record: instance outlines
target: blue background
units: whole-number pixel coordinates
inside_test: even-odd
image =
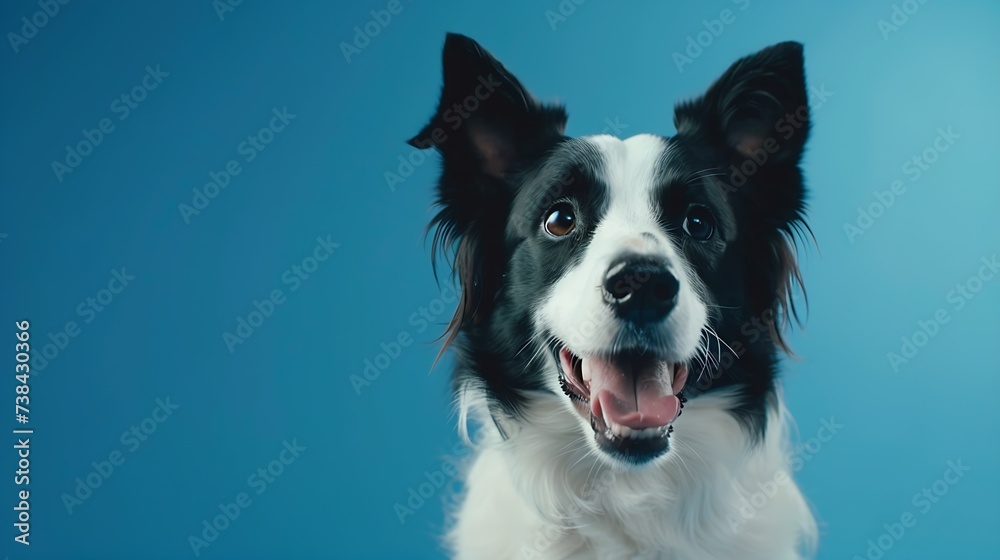
[[[815,128],[804,164],[812,191],[810,222],[819,244],[801,250],[811,309],[806,328],[791,337],[801,360],[786,363],[786,397],[805,442],[830,418],[844,427],[796,473],[821,520],[820,559],[853,558],[908,511],[918,521],[885,554],[885,558],[986,558],[1000,548],[997,344],[1000,276],[988,280],[960,310],[947,293],[978,274],[981,259],[1000,252],[996,148],[1000,5],[929,1],[884,37],[878,22],[892,17],[893,2],[622,3],[588,0],[554,23],[545,14],[559,2],[410,2],[349,62],[340,49],[388,2],[245,2],[220,16],[208,2],[70,2],[23,44],[0,47],[0,186],[0,260],[5,363],[13,367],[14,320],[29,319],[35,354],[71,320],[81,330],[31,379],[31,547],[14,544],[13,435],[4,436],[0,454],[1,558],[192,558],[188,537],[244,491],[253,501],[200,555],[205,558],[436,558],[451,481],[401,524],[394,510],[446,457],[460,455],[447,386],[450,357],[430,371],[446,317],[423,240],[438,163],[429,157],[392,190],[383,176],[413,152],[402,142],[426,123],[440,88],[439,54],[445,31],[459,31],[480,40],[540,98],[566,102],[573,136],[601,132],[617,119],[626,137],[640,132],[672,133],[672,103],[699,93],[735,59],[781,39],[805,42],[808,81],[833,93],[815,110]],[[229,349],[222,337],[276,288],[286,298],[244,343]],[[241,173],[187,224],[178,208],[233,159]],[[51,166],[106,117],[116,126],[72,172],[58,179]],[[909,362],[893,368],[887,357],[941,308],[949,318]],[[253,161],[246,162],[238,147],[283,108],[296,116]],[[63,498],[116,450],[125,461],[69,514]],[[179,407],[132,453],[120,438],[167,397]],[[306,449],[259,495],[246,480],[294,440]],[[860,235],[851,238],[844,230],[898,178],[908,189]],[[340,246],[295,291],[281,278],[327,237]],[[925,513],[911,501],[958,460],[972,468]],[[371,384],[355,390],[350,380],[402,333],[413,339]],[[111,103],[140,84],[148,64],[170,74],[122,120]],[[915,182],[903,164],[932,146],[941,126],[960,136]],[[136,278],[100,312],[81,317],[77,306],[98,295],[121,266]],[[673,59],[726,8],[736,18],[680,69]],[[16,34],[40,7],[32,0],[0,3],[0,31]],[[3,383],[1,423],[13,428],[14,379]],[[433,320],[429,326],[410,317],[424,307]]]

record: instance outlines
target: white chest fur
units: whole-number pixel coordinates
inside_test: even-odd
[[[483,435],[465,477],[466,489],[447,538],[456,558],[474,560],[536,558],[699,560],[797,560],[807,557],[816,540],[816,521],[789,472],[789,452],[784,408],[779,401],[768,422],[764,441],[752,447],[745,431],[728,412],[735,397],[731,392],[693,398],[675,424],[670,453],[657,463],[633,470],[611,470],[590,451],[574,417],[553,398],[537,396],[523,421],[503,426],[509,437],[503,440],[487,416]],[[473,395],[464,408],[483,421],[482,403]]]

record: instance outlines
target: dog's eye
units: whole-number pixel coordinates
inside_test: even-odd
[[[550,210],[548,215],[543,223],[543,227],[546,232],[555,237],[561,237],[567,235],[573,231],[576,221],[573,206],[568,202],[562,202],[557,204]]]
[[[683,229],[691,238],[702,241],[707,240],[712,236],[715,230],[715,219],[707,207],[700,205],[691,205],[688,210],[683,223]]]

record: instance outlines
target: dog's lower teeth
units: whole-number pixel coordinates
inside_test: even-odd
[[[650,439],[664,435],[665,427],[652,427],[641,430],[633,431],[633,439]]]
[[[669,426],[653,427],[642,429],[634,429],[606,421],[607,427],[605,434],[608,437],[613,437],[621,439],[627,439],[636,440],[657,438],[665,436]]]

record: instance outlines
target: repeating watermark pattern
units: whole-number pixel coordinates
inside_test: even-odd
[[[458,300],[457,279],[452,279],[441,291],[438,296],[411,313],[408,318],[408,323],[412,329],[405,329],[400,331],[387,342],[381,342],[379,347],[382,351],[376,353],[373,357],[364,359],[362,374],[352,374],[348,379],[357,396],[360,396],[363,388],[370,386],[399,358],[405,348],[413,344],[414,340],[413,335],[423,333],[455,304]]]
[[[111,451],[106,458],[91,462],[92,470],[81,477],[77,477],[74,481],[76,485],[72,492],[64,492],[61,496],[61,500],[69,515],[74,514],[74,508],[78,508],[92,496],[94,492],[124,464],[128,456],[140,448],[158,428],[160,424],[166,422],[180,406],[171,402],[169,396],[155,399],[155,406],[150,415],[132,426],[121,434],[120,442],[125,451],[117,448]]]
[[[758,482],[756,490],[750,490],[734,479],[732,483],[733,487],[741,497],[737,509],[727,515],[730,533],[735,534],[758,514],[777,493],[784,486],[792,482],[788,472],[783,469],[774,472],[771,478]],[[821,419],[821,425],[815,436],[796,444],[788,454],[786,459],[792,474],[796,474],[831,441],[845,426],[835,421],[834,417]]]
[[[212,6],[220,22],[224,22],[226,16],[235,11],[236,8],[242,4],[243,0],[213,0]]]
[[[125,266],[110,272],[111,276],[106,287],[99,290],[92,296],[88,296],[75,307],[76,315],[83,319],[83,324],[89,324],[115,300],[136,277],[128,273]],[[71,340],[80,335],[82,331],[80,325],[75,321],[71,320],[66,322],[62,328],[54,333],[49,332],[47,336],[48,342],[35,347],[40,351],[34,352],[30,363],[32,376],[36,377],[67,348]]]
[[[674,51],[671,56],[680,74],[684,71],[684,67],[691,64],[705,52],[723,33],[727,27],[736,21],[737,13],[727,8],[720,11],[718,18],[701,21],[703,29],[693,36],[687,36],[684,52]],[[750,4],[750,0],[731,0],[741,12],[746,10]]]
[[[452,133],[458,130],[462,125],[496,90],[502,83],[496,80],[492,73],[486,76],[478,76],[476,86],[473,91],[459,102],[454,103],[452,107],[445,109],[442,113],[442,119]],[[396,186],[402,183],[412,175],[415,169],[424,163],[429,156],[425,155],[424,150],[435,146],[439,146],[448,141],[449,136],[444,127],[438,126],[432,130],[428,138],[420,139],[415,142],[418,146],[411,148],[406,157],[402,155],[398,156],[397,172],[387,171],[384,174],[385,181],[391,192],[395,192]]]
[[[230,354],[234,353],[237,346],[245,343],[263,323],[273,315],[277,309],[287,301],[286,293],[280,287],[270,291],[267,297],[260,301],[255,299],[251,303],[252,310],[247,313],[245,317],[241,315],[235,318],[236,326],[233,334],[226,330],[222,334],[222,339]],[[326,261],[341,244],[332,241],[332,237],[329,233],[326,237],[318,236],[311,254],[284,271],[280,276],[282,285],[288,286],[288,293],[295,293],[318,269],[320,264]]]
[[[180,407],[168,396],[155,399],[150,414],[121,433],[118,443],[80,459],[77,472],[67,474],[60,499],[70,517],[136,453]],[[199,557],[307,450],[294,439],[282,441],[277,456],[222,492],[217,507],[206,503],[207,514],[185,539],[195,557]],[[138,84],[112,101],[106,117],[81,131],[49,165],[60,184],[97,150],[171,73],[149,65]],[[458,287],[453,280],[436,297],[407,315],[407,325],[370,350],[349,380],[357,396],[394,365],[417,336],[448,317],[458,298]],[[727,518],[732,533],[743,530],[789,482],[845,427],[829,416],[814,436],[794,446],[786,458],[790,467],[754,484],[733,483],[741,498]],[[281,273],[279,287],[241,309],[233,331],[221,335],[230,354],[250,338],[287,300],[287,294],[297,291],[340,246],[329,235],[317,237],[311,253]],[[112,271],[108,284],[80,301],[72,320],[32,341],[31,375],[41,374],[136,278],[123,267]],[[234,158],[207,173],[210,182],[192,189],[193,196],[177,206],[181,219],[188,226],[297,116],[274,108],[268,125],[236,145]],[[917,321],[917,330],[901,339],[902,347],[886,356],[895,373],[911,361],[958,311],[965,308],[1000,271],[997,254],[981,258],[977,272],[945,294],[945,303],[926,320]],[[852,560],[880,560],[972,469],[959,459],[947,461],[943,475],[912,495],[909,509],[871,532],[884,531],[868,541],[864,555],[856,554]],[[870,204],[858,208],[858,219],[842,227],[852,245],[961,137],[949,128],[939,128],[932,145],[903,164],[902,175],[884,190],[873,191]],[[472,449],[460,442],[451,448],[452,455],[418,474],[418,466],[390,509],[402,526],[459,477],[460,461]],[[728,8],[690,25],[692,33],[671,57],[679,73],[710,49],[750,6],[751,0],[732,0]],[[379,8],[369,11],[338,46],[348,66],[382,34],[413,0],[378,0]],[[806,106],[775,122],[774,133],[739,166],[730,166],[729,185],[735,188],[745,183],[803,126]],[[444,124],[433,132],[424,148],[445,143],[501,84],[491,75],[481,77],[473,93],[443,112]],[[33,0],[7,37],[13,52],[18,55],[72,0]],[[720,344],[719,367],[708,367],[702,388],[712,384],[713,374],[723,371],[774,328],[777,319],[770,310],[747,321],[739,331],[744,339]],[[909,22],[928,0],[904,0],[887,7],[876,25],[885,42]],[[394,168],[384,172],[384,180],[392,193],[432,156],[415,148],[398,156]],[[521,556],[535,558],[547,551],[571,528],[556,522],[539,527],[533,541],[520,549]],[[552,32],[559,29],[584,6],[587,0],[551,0],[543,15]],[[600,467],[592,485],[589,478],[581,493],[582,502],[610,489],[619,473]],[[211,0],[211,8],[222,23],[242,5],[244,0]],[[822,85],[811,88],[809,106],[818,110],[833,94]],[[28,494],[20,494],[14,510],[16,519],[27,525]],[[600,133],[618,136],[630,126],[615,116]],[[30,439],[17,439],[14,450],[26,460]],[[597,328],[598,321],[588,319],[575,326],[582,332]],[[14,473],[27,482],[26,466]],[[565,516],[570,519],[584,512],[570,509]],[[560,185],[573,183],[568,174]],[[9,236],[0,232],[0,245]],[[173,535],[178,542],[186,530]],[[68,476],[83,473],[70,482]],[[551,197],[563,195],[558,188]],[[195,522],[199,511],[187,521]]]
[[[220,171],[209,171],[208,176],[210,181],[201,188],[192,188],[193,197],[190,204],[182,203],[178,205],[178,210],[186,226],[191,223],[191,217],[199,214],[225,189],[229,186],[235,176],[239,175],[244,170],[238,159],[230,159]],[[277,134],[285,130],[290,122],[298,115],[289,113],[286,105],[282,109],[272,108],[271,117],[267,125],[259,129],[256,133],[249,135],[236,146],[236,151],[242,158],[243,163],[247,164],[255,160],[274,140]]]
[[[898,373],[901,366],[909,363],[929,341],[939,333],[944,325],[950,322],[952,318],[947,307],[941,307],[936,310],[929,319],[916,321],[917,329],[907,336],[901,337],[901,345],[897,351],[889,351],[886,356],[890,366],[894,373]],[[952,313],[960,311],[975,297],[983,290],[986,283],[994,278],[1000,270],[1000,262],[995,254],[990,257],[981,257],[981,264],[976,273],[957,285],[945,295],[946,302],[950,304]]]
[[[353,27],[354,35],[351,42],[342,41],[339,46],[346,62],[350,64],[353,57],[359,55],[377,37],[388,27],[393,20],[393,16],[399,15],[405,8],[401,0],[389,0],[384,9],[374,10],[369,11],[371,19],[362,25]],[[413,0],[407,0],[408,4]]]
[[[544,16],[550,27],[554,31],[558,29],[558,26],[566,22],[568,18],[575,14],[578,7],[585,3],[587,0],[561,0],[556,7],[555,10],[549,9],[544,12]]]
[[[881,19],[877,20],[876,25],[884,41],[888,41],[891,35],[896,32],[909,21],[911,17],[917,13],[921,7],[928,0],[904,0],[901,4],[893,3],[891,7],[891,12],[888,19]]]
[[[894,205],[897,199],[907,192],[907,186],[902,179],[895,179],[889,185],[887,190],[873,192],[874,202],[869,203],[867,207],[857,207],[857,217],[854,223],[847,222],[843,223],[843,229],[850,243],[854,244],[856,238],[865,234],[886,211]],[[902,174],[906,176],[911,184],[916,183],[940,158],[941,154],[948,151],[961,136],[953,131],[951,126],[936,129],[938,134],[929,146],[904,162],[901,168]]]
[[[38,35],[39,31],[47,25],[54,17],[60,13],[61,7],[69,4],[70,0],[39,0],[36,4],[40,9],[29,16],[25,16],[21,18],[22,25],[19,29],[20,33],[14,32],[8,32],[7,37],[12,49],[16,55],[19,53],[22,46],[26,45],[29,41]]]
[[[954,460],[949,460],[946,464],[947,468],[941,477],[914,494],[911,499],[912,508],[902,512],[898,518],[883,524],[882,528],[884,532],[873,539],[868,539],[865,555],[855,554],[851,560],[879,560],[897,544],[918,522],[919,517],[914,511],[921,515],[926,515],[949,492],[951,487],[958,483],[972,468],[967,465],[963,465],[961,458]]]
[[[81,130],[82,139],[74,145],[65,145],[66,154],[62,161],[55,160],[51,161],[51,168],[58,182],[62,183],[65,175],[70,174],[105,141],[106,137],[116,130],[116,124],[111,118],[105,117],[100,120],[95,128]],[[150,92],[155,91],[170,73],[162,70],[158,64],[154,66],[146,66],[146,72],[138,84],[112,101],[110,105],[110,112],[117,116],[119,122],[126,120],[139,105],[146,99]]]
[[[253,504],[253,499],[248,491],[239,491],[232,502],[218,504],[219,513],[203,519],[200,533],[189,535],[187,540],[195,557],[199,557],[202,552],[217,540],[222,533],[226,531],[242,512]],[[290,442],[286,440],[281,443],[283,447],[276,458],[253,472],[246,478],[246,484],[253,493],[258,496],[264,493],[285,472],[285,468],[294,463],[307,448],[297,443],[297,438],[293,438]]]

